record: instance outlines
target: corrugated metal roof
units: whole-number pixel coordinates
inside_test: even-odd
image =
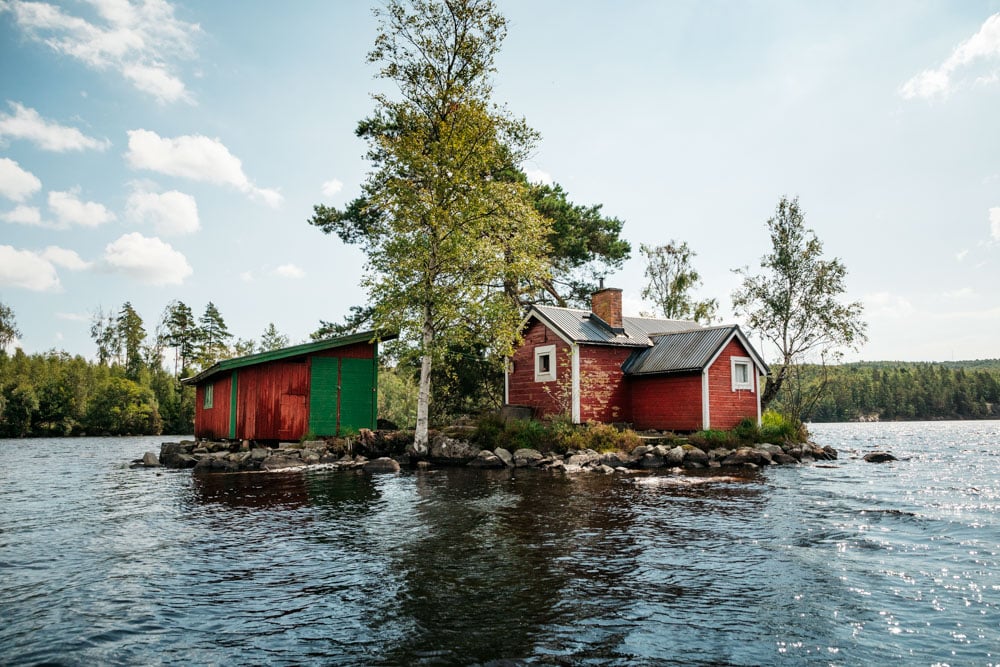
[[[531,309],[541,315],[573,342],[636,347],[649,347],[654,343],[650,335],[701,328],[696,322],[650,318],[630,317],[623,317],[624,334],[618,334],[587,310],[536,305]]]
[[[702,370],[723,345],[727,342],[736,330],[737,326],[727,326],[703,328],[655,336],[653,346],[632,355],[622,367],[626,375],[681,372]]]
[[[391,340],[396,338],[398,334],[390,334],[368,331],[355,334],[313,342],[245,356],[223,360],[218,362],[194,376],[180,380],[184,384],[198,384],[215,375],[225,371],[272,361],[289,358],[363,342]]]

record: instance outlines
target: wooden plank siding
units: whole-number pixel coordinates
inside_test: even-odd
[[[523,343],[515,352],[510,361],[508,381],[508,404],[534,407],[537,417],[568,415],[571,408],[571,348],[560,337],[539,321],[532,319],[524,333]],[[545,382],[535,382],[535,348],[549,345],[555,345],[556,357],[556,380]]]
[[[631,421],[632,413],[628,387],[621,367],[635,349],[633,348],[589,345],[580,347],[580,418],[582,422],[594,421],[603,423],[626,422]]]
[[[196,387],[196,413],[198,417],[196,432],[205,433],[204,437],[216,439],[229,437],[230,428],[231,390],[231,376],[223,375],[212,381]],[[205,408],[205,396],[210,386],[213,399],[211,408]]]
[[[758,397],[755,392],[759,391],[759,378],[756,371],[751,372],[754,390],[733,390],[731,357],[746,357],[750,355],[737,338],[733,338],[723,349],[709,369],[709,400],[710,410],[709,421],[712,429],[730,429],[736,426],[744,417],[757,418]]]
[[[309,386],[309,367],[307,358],[285,360],[238,369],[238,384],[237,437],[256,440],[297,440],[305,433],[308,422],[307,398]]]
[[[640,430],[653,429],[658,430],[693,431],[701,429],[702,419],[702,372],[695,372],[691,374],[659,376],[636,376],[628,379],[631,397],[632,415],[634,426]]]

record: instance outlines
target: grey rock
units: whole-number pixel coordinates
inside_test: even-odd
[[[363,466],[364,472],[375,474],[380,473],[396,473],[400,471],[400,466],[398,462],[391,458],[387,457],[382,457],[367,462]]]
[[[599,460],[600,464],[614,468],[627,466],[629,462],[629,457],[619,452],[608,452],[601,455]]]
[[[577,465],[582,467],[599,461],[601,457],[596,451],[587,449],[567,457],[565,461],[569,465]]]
[[[651,452],[647,452],[639,462],[640,467],[647,469],[663,468],[666,464],[664,457],[655,454]]]
[[[610,475],[615,473],[615,468],[607,465],[602,464],[593,468],[594,471],[606,475]]]
[[[691,445],[686,445],[681,448],[684,450],[684,463],[685,467],[703,467],[707,466],[710,460],[709,455],[699,448]]]
[[[160,463],[157,456],[154,452],[145,452],[142,459],[142,465],[146,467],[159,467]]]
[[[326,440],[308,440],[302,442],[302,449],[326,449],[327,445]]]
[[[172,468],[178,468],[183,467],[181,457],[187,452],[181,443],[173,442],[163,442],[161,448],[159,458],[161,465]]]
[[[479,455],[479,449],[472,446],[466,441],[454,439],[440,434],[432,439],[428,457],[433,461],[445,463],[469,463]]]
[[[504,448],[496,448],[493,453],[497,457],[502,460],[506,467],[514,467],[514,460],[511,452]]]
[[[874,451],[864,455],[863,460],[870,463],[883,463],[898,460],[895,456],[888,452],[880,451]]]
[[[683,447],[679,446],[674,447],[674,448],[667,450],[665,455],[663,456],[665,464],[671,466],[679,466],[684,460],[686,453]],[[655,448],[658,450],[662,448],[662,446]]]
[[[494,469],[505,468],[506,464],[497,456],[488,450],[482,450],[468,465],[475,468],[486,469]]]
[[[772,455],[777,454],[783,454],[784,450],[778,445],[770,443],[759,443],[755,445],[755,449],[767,452]]]
[[[526,448],[518,449],[513,452],[513,461],[515,467],[534,467],[540,464],[545,458],[541,453],[534,449]]]
[[[305,465],[302,459],[298,456],[291,456],[283,453],[273,455],[261,462],[260,470],[265,471],[270,471],[301,467]]]
[[[258,447],[252,449],[250,453],[252,458],[259,461],[265,459],[269,456],[270,450],[267,448],[262,448]]]

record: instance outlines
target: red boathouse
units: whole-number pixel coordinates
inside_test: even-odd
[[[317,437],[338,435],[364,428],[374,429],[376,425],[378,352],[376,333],[366,332],[221,361],[182,382],[196,386],[195,437],[211,439],[244,439],[260,441],[298,440],[308,433]]]
[[[592,311],[535,305],[528,311],[523,324],[523,341],[510,360],[505,380],[506,403],[532,407],[538,416],[566,414],[575,422],[626,422],[639,429],[686,431],[732,428],[746,417],[760,421],[760,376],[767,373],[767,366],[737,325],[702,327],[697,322],[622,316],[620,289],[606,288],[592,295]]]

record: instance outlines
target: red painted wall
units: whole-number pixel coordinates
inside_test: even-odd
[[[309,372],[308,357],[292,360],[282,360],[238,369],[237,392],[238,396],[237,437],[258,440],[297,440],[304,434],[308,420],[308,400]]]
[[[744,417],[757,418],[757,391],[759,391],[759,379],[754,368],[751,372],[754,384],[754,391],[744,390],[732,391],[732,377],[731,356],[746,357],[750,356],[738,339],[734,338],[726,346],[709,370],[710,423],[712,429],[730,429],[736,426]]]
[[[516,350],[511,359],[513,370],[508,376],[508,403],[514,405],[522,405],[534,407],[538,416],[565,414],[569,416],[571,407],[571,349],[566,343],[539,321],[532,319],[524,333],[523,344]],[[556,360],[557,380],[546,382],[534,382],[535,347],[556,345]]]
[[[210,381],[196,387],[195,418],[195,432],[197,436],[211,439],[228,438],[230,422],[231,382],[231,374],[223,373]],[[209,409],[203,408],[206,389],[208,385],[213,385],[213,407]]]
[[[635,428],[642,430],[649,429],[681,431],[701,430],[702,420],[702,374],[697,372],[686,375],[662,376],[638,376],[629,378],[628,382],[631,398],[632,418]]]
[[[593,421],[606,423],[628,421],[632,420],[632,413],[628,390],[621,367],[635,349],[609,346],[580,345],[580,417],[582,422]]]

